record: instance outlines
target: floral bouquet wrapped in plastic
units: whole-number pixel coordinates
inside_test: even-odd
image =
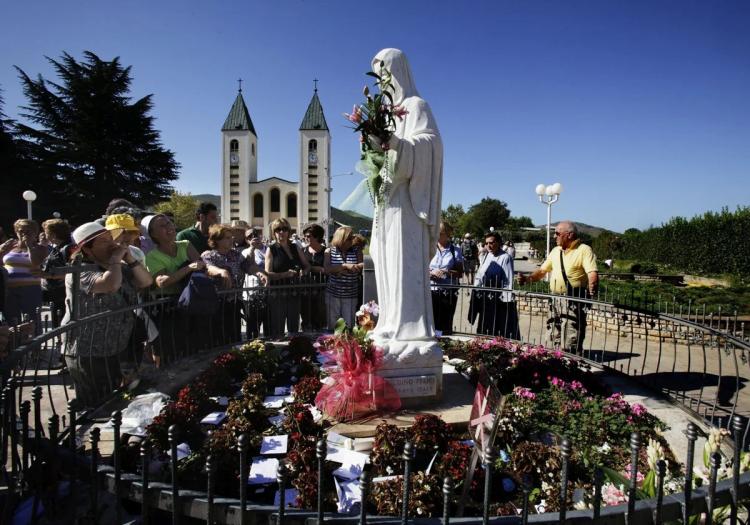
[[[323,387],[316,396],[315,405],[327,416],[338,421],[350,421],[374,413],[394,411],[400,408],[401,400],[394,388],[388,381],[376,374],[382,363],[382,350],[368,342],[363,344],[358,339],[347,333],[325,336],[319,340],[321,353],[336,360],[337,370],[330,375]]]

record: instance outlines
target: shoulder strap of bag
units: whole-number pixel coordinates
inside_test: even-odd
[[[564,264],[563,251],[561,247],[560,252],[560,262],[562,275],[567,288],[571,288],[572,287],[566,273]]]

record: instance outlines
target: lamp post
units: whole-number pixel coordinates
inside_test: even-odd
[[[535,189],[536,194],[538,195],[539,201],[547,206],[546,244],[546,256],[548,256],[550,252],[550,238],[551,214],[551,208],[554,203],[558,201],[559,196],[562,192],[563,188],[560,183],[555,183],[546,187],[544,184],[538,184]]]
[[[30,221],[32,218],[32,202],[36,200],[37,196],[35,192],[31,190],[25,190],[22,195],[23,199],[27,201],[27,217]]]

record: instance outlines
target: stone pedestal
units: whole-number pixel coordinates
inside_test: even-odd
[[[403,408],[421,408],[436,404],[442,399],[443,389],[443,371],[442,350],[436,340],[424,341],[392,341],[385,342],[374,339],[374,343],[382,348],[385,353],[382,366],[378,371],[378,375],[388,380],[399,395]]]

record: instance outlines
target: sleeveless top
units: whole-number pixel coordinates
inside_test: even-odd
[[[360,274],[350,273],[338,273],[329,275],[327,290],[331,295],[341,298],[356,298],[358,295]],[[330,249],[330,265],[335,266],[345,264],[358,264],[358,254],[359,250],[356,248],[351,249],[344,254],[336,247],[332,246]]]
[[[302,269],[302,264],[296,246],[290,243],[290,250],[292,257],[290,258],[286,251],[279,243],[270,244],[270,248],[272,255],[272,264],[271,271],[275,273],[281,273],[290,270],[298,270]],[[282,279],[274,281],[277,284],[288,284],[293,281],[290,279]]]
[[[30,254],[26,251],[21,252],[11,251],[4,256],[3,261],[5,268],[8,273],[7,287],[11,288],[27,286],[40,286],[41,281],[39,268],[33,268],[31,262]]]

